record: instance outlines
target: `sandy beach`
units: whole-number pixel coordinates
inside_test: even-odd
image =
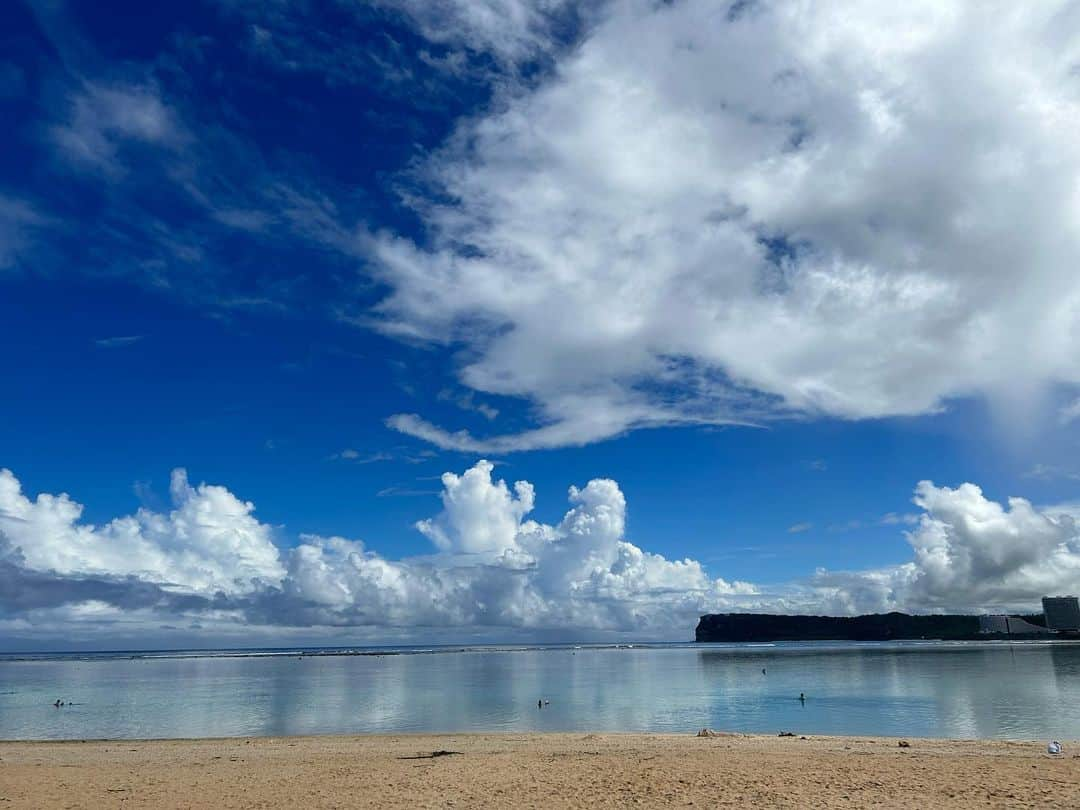
[[[690,734],[543,734],[325,737],[160,741],[0,742],[0,808],[64,808],[491,807],[582,808],[640,806],[677,807],[1080,807],[1080,746],[1066,743],[1063,756],[1048,756],[1044,743],[977,741],[909,740],[905,748],[894,738],[722,736],[702,739]]]

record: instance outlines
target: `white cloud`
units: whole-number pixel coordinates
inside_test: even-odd
[[[894,512],[889,512],[882,516],[879,522],[882,525],[892,526],[905,524],[910,525],[917,523],[919,519],[918,515],[907,513],[902,514]]]
[[[847,612],[899,609],[921,612],[946,610],[969,611],[995,607],[1037,611],[1040,596],[1080,591],[1080,538],[1073,518],[1066,509],[1036,508],[1024,498],[1009,498],[1007,507],[986,498],[979,487],[968,482],[954,489],[923,481],[918,484],[913,502],[924,511],[914,528],[906,534],[914,553],[913,561],[896,567],[864,572],[819,572],[812,582],[822,601]]]
[[[17,266],[19,259],[30,243],[32,232],[48,224],[50,220],[26,201],[0,194],[0,272]]]
[[[380,4],[407,14],[422,35],[430,41],[490,54],[500,61],[510,63],[520,62],[554,50],[553,27],[560,16],[574,5],[567,0],[376,0]]]
[[[914,554],[905,564],[865,571],[818,571],[807,579],[767,587],[710,576],[695,559],[672,560],[647,551],[627,539],[627,501],[616,481],[598,478],[568,490],[569,508],[557,524],[529,520],[536,496],[530,483],[492,480],[492,464],[482,461],[463,473],[443,475],[442,512],[417,526],[436,545],[434,554],[392,561],[355,539],[303,535],[294,549],[276,548],[270,527],[254,518],[254,507],[218,485],[191,486],[182,470],[173,473],[171,512],[140,511],[96,527],[81,522],[82,506],[66,495],[25,496],[12,472],[0,470],[0,627],[19,625],[52,633],[84,626],[107,634],[106,622],[131,633],[146,632],[164,622],[189,628],[195,622],[221,633],[294,633],[296,628],[367,628],[388,634],[430,628],[563,631],[567,636],[598,631],[633,633],[640,637],[687,637],[700,613],[762,609],[775,612],[852,613],[898,609],[915,612],[1037,609],[1040,596],[1080,590],[1080,541],[1070,505],[1038,509],[1022,498],[1011,498],[1006,506],[987,499],[973,483],[952,489],[921,481],[913,501],[923,512],[907,535]]]
[[[793,534],[805,532],[813,528],[813,524],[809,522],[800,522],[790,526],[787,530],[788,532]]]
[[[706,0],[666,4],[640,0],[612,5],[578,47],[562,56],[551,78],[464,127],[427,165],[428,177],[450,203],[417,203],[434,236],[431,249],[385,233],[373,239],[380,278],[393,289],[376,313],[383,331],[468,349],[459,381],[476,391],[525,399],[534,405],[539,427],[517,435],[478,436],[433,425],[420,414],[396,415],[389,425],[450,450],[496,452],[587,443],[639,427],[760,420],[791,414],[863,418],[934,413],[954,397],[985,395],[1015,402],[1054,384],[1080,385],[1080,283],[1073,267],[1080,248],[1080,141],[1080,91],[1074,67],[1080,54],[1076,13],[1067,3],[1024,4],[917,2],[895,7],[858,0],[829,5],[753,4],[737,14]],[[445,19],[468,33],[474,26],[455,11]]]
[[[283,572],[269,527],[258,522],[252,515],[254,505],[239,500],[223,487],[204,484],[191,488],[183,470],[174,471],[170,487],[174,509],[166,515],[141,508],[134,515],[117,518],[100,527],[79,523],[84,507],[66,495],[39,494],[33,501],[22,493],[20,483],[9,470],[0,469],[0,532],[31,569],[67,575],[133,576],[151,583],[175,586],[201,594],[219,591],[232,595],[250,593],[266,583],[279,581]]]
[[[129,336],[118,336],[99,339],[95,340],[95,345],[100,348],[108,349],[115,348],[124,348],[135,344],[143,340],[145,336],[139,335],[131,335]]]
[[[178,145],[184,137],[178,120],[161,99],[155,86],[148,84],[107,84],[86,82],[70,96],[67,119],[52,128],[51,135],[61,155],[74,165],[90,167],[114,176],[123,170],[118,158],[119,150],[129,144],[145,144],[168,147]]]
[[[482,460],[461,476],[446,472],[441,478],[444,489],[442,496],[443,512],[436,518],[419,522],[416,527],[442,550],[458,553],[497,552],[517,550],[517,536],[523,516],[533,510],[535,495],[532,484],[522,481],[516,482],[513,496],[503,480],[492,484],[491,473],[494,468],[490,462]]]
[[[1080,473],[1055,465],[1042,463],[1036,463],[1033,467],[1025,471],[1021,477],[1048,481],[1058,479],[1062,479],[1075,480],[1080,479]]]
[[[626,501],[615,481],[599,479],[569,490],[571,508],[555,527],[526,519],[535,501],[530,483],[491,480],[492,464],[482,460],[461,475],[444,474],[443,511],[417,526],[439,549],[433,556],[390,561],[357,541],[302,535],[300,545],[284,552],[273,545],[270,528],[254,519],[252,506],[217,485],[190,486],[182,469],[174,472],[171,490],[175,508],[166,515],[143,509],[99,527],[79,523],[83,507],[65,495],[26,498],[12,472],[0,472],[0,609],[44,621],[83,603],[108,606],[110,611],[179,613],[176,622],[208,617],[220,624],[240,621],[266,629],[297,626],[482,627],[562,629],[568,632],[607,630],[686,635],[700,612],[727,606],[756,593],[751,585],[710,578],[695,560],[673,561],[642,550],[625,539]]]
[[[1059,414],[1059,420],[1062,425],[1070,424],[1080,417],[1080,397],[1073,400],[1060,409]]]
[[[484,402],[477,401],[472,391],[461,394],[457,394],[449,389],[443,389],[437,395],[436,400],[451,402],[462,410],[476,412],[489,421],[496,419],[499,413],[498,409]]]
[[[353,448],[347,448],[337,453],[333,454],[330,458],[332,460],[340,460],[349,461],[361,465],[393,460],[394,456],[388,452],[380,451],[364,454]]]
[[[999,603],[1033,599],[1044,594],[1074,589],[1080,576],[1080,546],[1072,519],[1062,516],[1054,517],[1039,512],[1024,498],[1009,498],[1007,509],[997,502],[986,499],[980,488],[970,483],[953,489],[936,487],[925,480],[917,488],[914,502],[926,511],[918,526],[909,536],[915,555],[916,574],[911,585],[914,597],[927,604],[958,603],[959,598],[968,604]]]
[[[382,498],[387,497],[423,497],[432,496],[440,494],[439,492],[432,490],[418,488],[414,486],[402,485],[393,485],[381,489],[376,492],[376,497]]]
[[[331,623],[376,616],[385,624],[481,625],[526,628],[560,628],[570,632],[597,629],[684,634],[703,610],[722,608],[756,592],[749,584],[710,578],[695,560],[672,561],[644,551],[625,540],[626,501],[616,482],[599,478],[569,490],[571,508],[555,527],[526,519],[536,500],[532,485],[522,480],[509,487],[504,480],[491,480],[493,464],[482,460],[462,475],[443,474],[443,512],[417,526],[443,552],[430,558],[392,562],[340,538],[310,538],[291,554],[289,584],[293,594],[334,608],[320,619]]]

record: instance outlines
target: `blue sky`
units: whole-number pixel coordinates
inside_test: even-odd
[[[462,632],[687,636],[695,614],[707,609],[969,609],[1023,605],[1046,589],[1072,588],[1077,437],[1077,196],[1064,178],[1080,161],[1059,123],[1080,115],[1075,75],[1067,70],[1077,27],[1067,6],[984,20],[973,10],[915,5],[896,20],[853,6],[838,27],[823,8],[797,20],[775,6],[518,1],[207,3],[6,3],[0,16],[0,318],[7,339],[0,404],[0,464],[20,486],[0,516],[15,573],[55,576],[65,598],[0,606],[6,647],[43,634],[58,643],[91,625],[104,641],[123,616],[127,643],[167,643],[179,623],[198,641],[204,608],[86,599],[70,581],[115,583],[126,577],[174,592],[239,600],[204,638],[227,644],[243,626],[290,640],[446,626]],[[534,572],[542,610],[492,609],[473,578],[466,604],[439,603],[414,617],[348,579],[309,581],[298,545],[334,567],[325,539],[362,540],[364,559],[465,571],[464,563]],[[190,538],[174,516],[220,503],[200,482],[224,488],[229,522],[251,501],[258,524],[221,528],[251,539],[259,588],[224,567],[210,580],[172,566]],[[139,511],[173,521],[164,535],[142,520],[145,567],[111,567],[94,551],[110,521]],[[557,586],[545,576],[578,535],[568,508],[584,521],[619,519]],[[38,493],[67,493],[84,511],[55,521]],[[596,480],[618,483],[573,508],[566,489]],[[327,601],[321,587],[350,594],[330,619],[301,611]],[[460,498],[441,475],[474,469],[480,483]],[[291,607],[251,607],[266,589],[295,599]],[[536,506],[520,510],[511,487],[531,481]],[[990,58],[992,41],[1014,54],[1015,75]],[[640,549],[647,554],[635,584],[618,579]],[[529,518],[543,525],[550,548],[525,539]],[[895,50],[878,47],[896,25],[911,33]],[[173,469],[186,468],[190,489],[169,489]],[[687,558],[700,570],[665,568]],[[429,518],[444,534],[417,530]]]

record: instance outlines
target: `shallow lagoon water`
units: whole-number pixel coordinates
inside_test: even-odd
[[[1018,739],[1080,739],[1080,645],[1063,643],[794,643],[770,645],[651,645],[624,647],[461,648],[373,655],[286,652],[251,654],[196,653],[0,656],[0,739],[167,738],[397,732],[650,731],[688,733],[704,727],[727,731]],[[56,698],[74,704],[54,709]],[[538,710],[537,699],[551,701]]]

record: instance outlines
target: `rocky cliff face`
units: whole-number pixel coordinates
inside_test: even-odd
[[[847,640],[860,641],[920,639],[958,640],[980,638],[978,617],[963,615],[935,615],[915,616],[895,612],[851,617],[809,616],[761,614],[710,614],[701,617],[695,633],[697,642],[763,642],[789,640]]]

